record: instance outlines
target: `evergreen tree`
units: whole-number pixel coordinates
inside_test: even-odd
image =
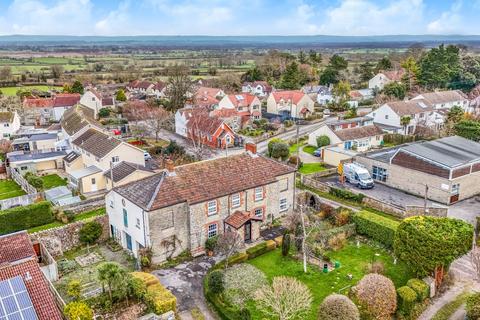
[[[300,74],[299,73],[298,65],[297,63],[293,61],[286,67],[285,71],[282,76],[280,84],[281,89],[297,89],[300,87],[299,82],[299,78]]]
[[[384,57],[377,63],[376,70],[377,72],[382,71],[386,71],[392,69],[392,63],[389,58],[385,57]]]
[[[72,94],[73,93],[77,93],[82,94],[84,93],[84,88],[82,84],[79,80],[76,80],[72,85],[70,90]]]

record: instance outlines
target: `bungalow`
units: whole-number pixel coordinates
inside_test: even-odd
[[[380,183],[423,197],[448,205],[480,194],[480,186],[478,182],[480,178],[480,143],[457,136],[451,136],[435,140],[411,143],[380,151],[376,151],[357,156],[355,160],[367,168],[376,182]]]
[[[286,117],[301,118],[305,118],[314,113],[314,101],[306,94],[299,90],[291,90],[287,91],[278,91],[272,92],[269,96],[267,100],[267,113],[277,114]]]
[[[237,94],[227,95],[223,97],[220,101],[218,105],[218,109],[235,109],[241,117],[245,118],[247,122],[248,121],[252,120],[257,120],[261,119],[261,103],[258,97],[254,95],[246,93],[241,94]]]
[[[280,217],[287,215],[292,212],[294,205],[294,168],[265,157],[247,152],[239,155],[203,161],[174,168],[173,162],[168,162],[166,171],[115,188],[106,195],[106,208],[109,219],[111,236],[138,259],[143,248],[151,249],[153,263],[160,263],[171,257],[175,257],[186,250],[197,256],[205,253],[205,243],[208,239],[226,232],[236,232],[244,242],[249,243],[259,239],[261,227]]]
[[[402,69],[398,69],[400,70],[386,71],[382,71],[377,74],[371,79],[369,81],[368,88],[374,90],[379,90],[377,91],[383,90],[384,86],[389,83],[394,82],[400,82],[404,74],[404,70]]]
[[[20,128],[21,127],[19,115],[18,115],[17,111],[12,111],[14,112],[0,112],[0,133],[1,137],[6,138],[8,138],[17,132]]]
[[[375,124],[376,124],[386,131],[391,133],[412,134],[415,132],[417,126],[423,126],[438,130],[443,124],[443,118],[438,112],[434,112],[434,108],[429,101],[422,99],[414,99],[416,100],[404,101],[397,101],[387,102],[377,109],[368,114],[367,116],[372,118]],[[407,119],[409,121],[404,123]]]
[[[134,146],[106,134],[93,128],[89,128],[72,140],[73,150],[63,158],[66,174],[67,172],[70,185],[81,193],[88,193],[100,191],[107,189],[107,180],[104,174],[113,167],[115,173],[115,166],[123,161],[135,164],[142,167],[145,167],[144,151]]]
[[[450,109],[454,106],[458,106],[462,108],[466,112],[468,112],[469,104],[469,99],[459,90],[452,90],[448,91],[444,91],[432,92],[420,94],[411,100],[424,100],[430,103],[435,110],[442,109]]]
[[[262,97],[265,97],[269,95],[273,90],[272,86],[270,85],[265,81],[256,81],[252,82],[244,82],[242,85],[242,93],[248,93]]]
[[[63,162],[62,160],[66,153],[65,151],[54,151],[45,150],[41,151],[34,152],[20,151],[14,151],[6,154],[7,162],[7,166],[10,170],[14,170],[23,175],[28,172],[32,172],[35,173],[50,170],[63,169]]]

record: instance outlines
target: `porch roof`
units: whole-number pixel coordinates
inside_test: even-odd
[[[225,223],[233,227],[233,228],[238,229],[244,225],[244,224],[250,220],[261,220],[263,219],[257,217],[249,212],[235,211],[235,212],[224,220]]]
[[[77,180],[90,175],[102,172],[102,170],[101,169],[93,165],[88,167],[73,171],[69,173],[73,178],[77,179]]]

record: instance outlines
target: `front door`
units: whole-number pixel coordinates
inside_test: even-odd
[[[133,251],[132,242],[131,236],[129,234],[125,233],[126,237],[126,241],[127,249],[131,251]]]
[[[251,223],[249,220],[246,224],[245,222],[244,229],[245,227],[244,234],[244,241],[251,241]]]
[[[91,192],[95,192],[98,191],[98,190],[96,182],[96,178],[91,178]]]

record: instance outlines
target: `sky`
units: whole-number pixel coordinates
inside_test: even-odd
[[[0,0],[0,35],[18,34],[39,35],[196,35],[380,35],[403,34],[480,34],[480,0],[117,0]]]

